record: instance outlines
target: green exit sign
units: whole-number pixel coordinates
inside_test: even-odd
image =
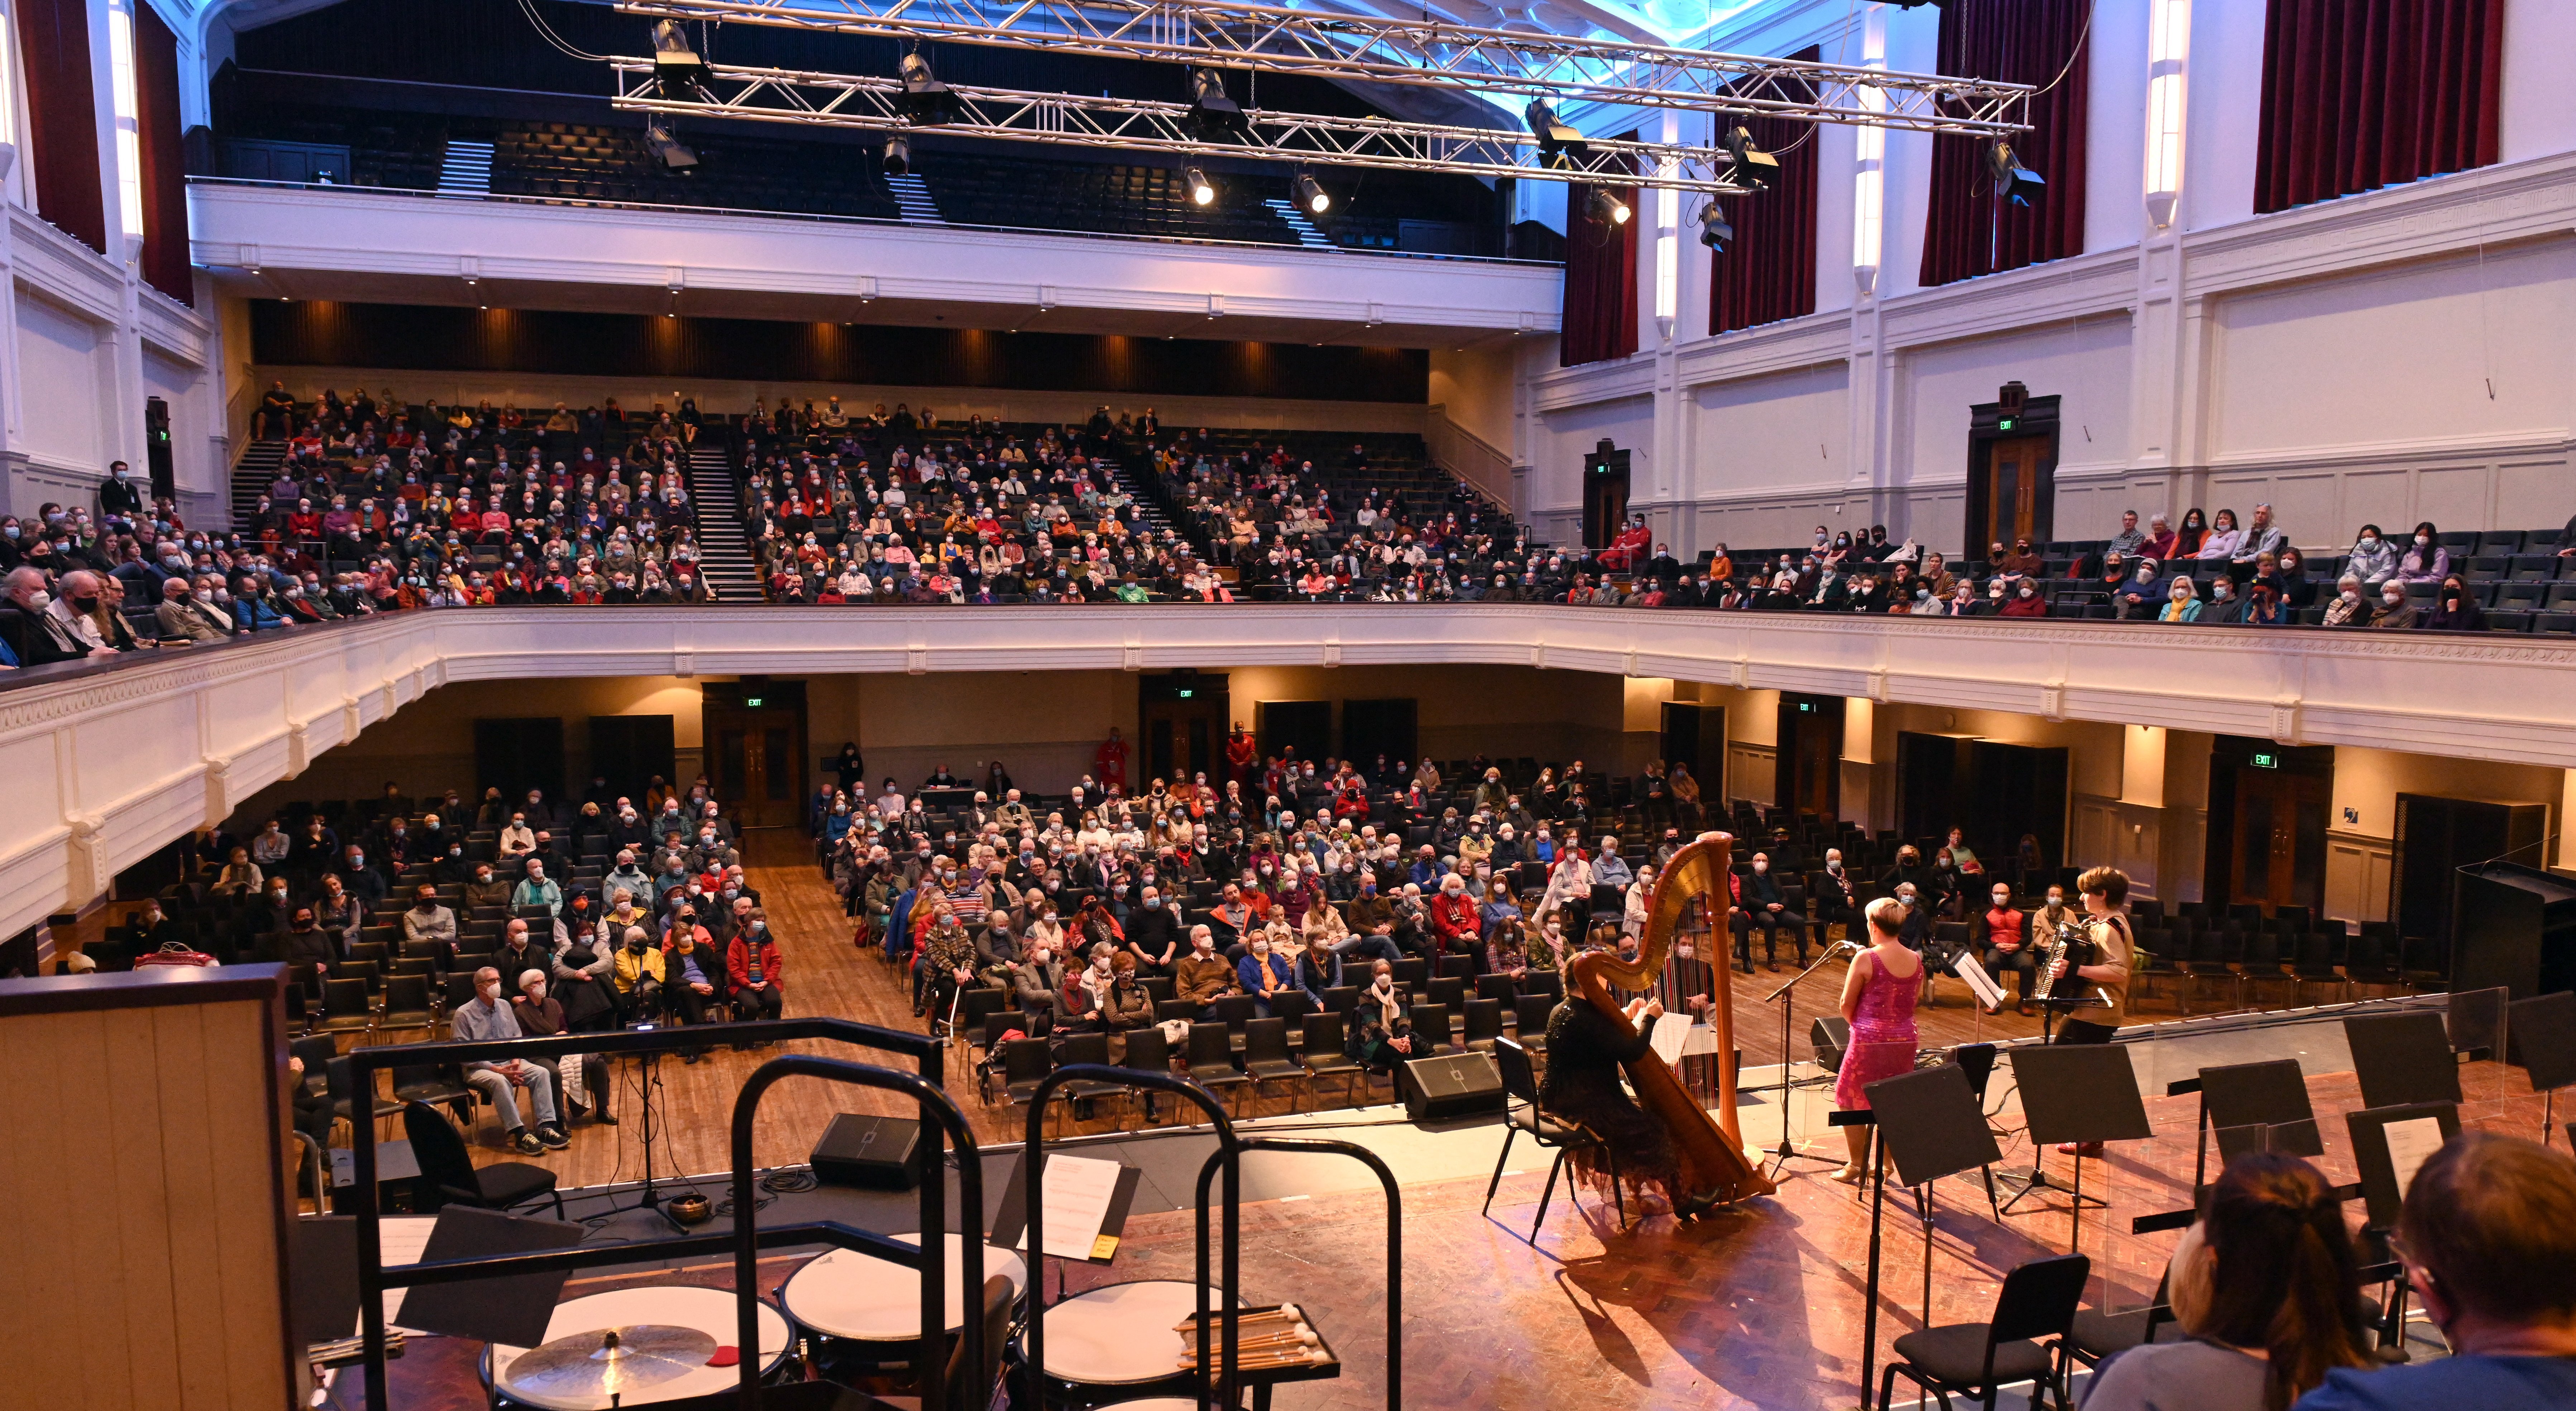
[[[2276,754],[2269,752],[2256,752],[2250,755],[2249,763],[2254,767],[2268,769],[2278,769],[2280,760]]]
[[[747,708],[761,708],[764,704],[764,697],[746,697],[744,703]]]
[[[1176,691],[1176,698],[1185,700],[1193,698],[1195,689],[1185,688]]]
[[[2002,418],[1998,424],[1999,430],[2010,431],[2015,428],[2016,420],[2012,418]]]

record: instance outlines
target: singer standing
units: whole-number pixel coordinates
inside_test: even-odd
[[[1913,1071],[1918,1040],[1913,1010],[1925,978],[1925,957],[1905,944],[1898,933],[1908,914],[1905,905],[1892,897],[1872,901],[1864,912],[1872,944],[1851,960],[1839,1006],[1849,1029],[1849,1042],[1838,1069],[1834,1103],[1839,1110],[1867,1110],[1871,1105],[1864,1088],[1871,1082]],[[1845,1127],[1850,1157],[1831,1177],[1846,1184],[1859,1184],[1864,1176],[1870,1129],[1863,1126]]]

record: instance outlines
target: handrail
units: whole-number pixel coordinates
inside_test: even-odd
[[[532,1272],[623,1264],[646,1259],[723,1251],[735,1242],[728,1236],[686,1236],[629,1242],[607,1247],[405,1266],[390,1278],[383,1265],[376,1143],[372,1121],[360,1123],[352,1154],[357,1277],[366,1401],[369,1411],[388,1411],[383,1293],[386,1289],[508,1272]],[[345,1068],[354,1111],[360,1095],[372,1103],[374,1071],[401,1066],[558,1057],[580,1054],[659,1053],[704,1044],[711,1035],[698,1029],[654,1029],[532,1038],[360,1047],[331,1062]],[[921,1071],[916,1081],[954,1110],[941,1087],[944,1044],[927,1036],[824,1016],[719,1025],[721,1040],[741,1044],[800,1039],[829,1039],[914,1057]],[[874,1241],[866,1252],[908,1263],[900,1247]],[[757,1363],[757,1337],[742,1352],[747,1362]],[[924,1117],[938,1121],[938,1108],[923,1098]],[[746,1207],[738,1203],[736,1219],[742,1221]],[[745,1173],[736,1170],[738,1192]]]
[[[1386,1391],[1388,1411],[1402,1411],[1402,1256],[1400,1190],[1393,1172],[1377,1154],[1352,1142],[1332,1138],[1275,1138],[1256,1135],[1241,1141],[1240,1150],[1303,1151],[1346,1155],[1363,1163],[1377,1176],[1388,1203],[1387,1277],[1385,1296],[1387,1307]],[[1200,1260],[1204,1265],[1207,1237],[1207,1196],[1218,1153],[1213,1153],[1202,1168],[1197,1191],[1198,1210],[1197,1233]],[[1199,1322],[1199,1364],[1203,1369],[1207,1362],[1207,1322],[1203,1305]],[[1230,1201],[1228,1211],[1229,1231],[1239,1212]]]
[[[1046,1302],[1044,1296],[1043,1204],[1039,1196],[1045,1147],[1044,1116],[1053,1092],[1066,1082],[1085,1081],[1174,1093],[1196,1104],[1209,1115],[1219,1143],[1210,1163],[1222,1162],[1226,1171],[1227,1234],[1223,1258],[1222,1358],[1221,1385],[1228,1394],[1219,1402],[1212,1399],[1204,1372],[1209,1274],[1205,1232],[1206,1178],[1203,1173],[1200,1191],[1200,1232],[1194,1278],[1203,1357],[1195,1387],[1200,1411],[1217,1404],[1233,1409],[1239,1399],[1232,1394],[1238,1373],[1239,1331],[1234,1293],[1239,1275],[1239,1154],[1242,1144],[1222,1103],[1197,1082],[1170,1074],[1098,1064],[1073,1064],[1056,1068],[1040,1081],[1029,1098],[1026,1150],[1028,1169],[1023,1183],[1025,1239],[1031,1262],[1033,1296],[1026,1334],[1029,1404],[1044,1406]]]
[[[741,1411],[757,1411],[760,1403],[757,1204],[752,1187],[753,1122],[760,1099],[779,1080],[800,1075],[915,1095],[924,1114],[936,1117],[954,1146],[960,1185],[963,1362],[980,1375],[985,1361],[983,1302],[984,1269],[982,1167],[972,1128],[952,1098],[935,1083],[911,1074],[814,1055],[792,1054],[769,1060],[753,1073],[737,1096],[732,1124],[732,1172]],[[920,1183],[920,1324],[913,1361],[922,1411],[945,1411],[946,1381],[942,1355],[945,1299],[945,1181],[934,1161]],[[899,1242],[871,1238],[869,1252],[901,1262]]]

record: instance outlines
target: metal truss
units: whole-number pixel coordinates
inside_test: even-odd
[[[1527,133],[1369,118],[1345,118],[1246,110],[1243,140],[1207,140],[1194,129],[1189,104],[950,85],[958,120],[933,126],[915,126],[899,109],[903,86],[898,79],[717,65],[689,96],[668,95],[650,60],[621,57],[610,60],[617,79],[613,106],[631,111],[876,130],[936,133],[1142,152],[1262,158],[1319,165],[1654,186],[1711,194],[1739,194],[1745,190],[1724,177],[1730,162],[1723,150],[1632,141],[1586,140],[1586,152],[1544,156]]]
[[[2028,85],[1673,48],[1617,39],[1592,39],[1220,0],[616,0],[616,10],[640,16],[748,23],[907,40],[969,43],[1366,81],[1462,88],[1486,94],[1696,110],[1992,137],[2027,131]]]

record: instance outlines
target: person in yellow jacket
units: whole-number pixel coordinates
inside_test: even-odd
[[[660,994],[665,977],[665,964],[662,949],[651,944],[651,938],[642,926],[628,926],[624,932],[614,958],[612,977],[618,996],[623,1023],[659,1014]]]

